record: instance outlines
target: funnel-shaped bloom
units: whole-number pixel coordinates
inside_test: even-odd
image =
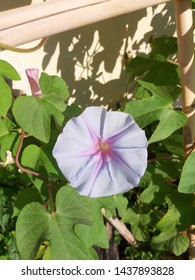
[[[38,69],[30,68],[31,69],[26,69],[25,72],[27,76],[30,86],[32,94],[32,96],[41,96],[41,92],[39,84],[39,71]]]
[[[141,177],[144,173],[147,165],[147,140],[144,131],[136,124],[134,120],[129,114],[121,112],[107,112],[104,108],[98,107],[87,107],[81,115],[68,121],[58,138],[53,150],[53,154],[62,172],[73,187],[77,189],[80,194],[92,197],[101,197],[125,192],[138,185]]]

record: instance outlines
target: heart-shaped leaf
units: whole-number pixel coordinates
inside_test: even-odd
[[[18,124],[27,132],[31,134],[38,139],[46,143],[49,141],[50,135],[50,125],[52,116],[55,118],[59,125],[63,125],[64,117],[63,113],[67,107],[64,102],[68,96],[68,89],[66,84],[60,77],[54,76],[50,76],[44,73],[42,73],[40,80],[40,85],[42,92],[41,96],[37,97],[31,96],[21,96],[16,99],[13,106],[13,113]]]
[[[33,259],[36,257],[39,247],[44,241],[48,241],[49,253],[49,258],[54,260],[59,259],[64,259],[68,260],[75,259],[93,259],[91,252],[92,248],[88,249],[75,232],[75,224],[85,224],[87,225],[92,224],[91,211],[88,203],[88,199],[79,195],[76,190],[68,186],[65,186],[60,189],[56,196],[56,213],[49,213],[40,203],[34,202],[25,206],[22,210],[17,221],[16,230],[16,235],[18,248],[23,259]]]
[[[125,111],[132,115],[136,121],[142,128],[155,121],[159,121],[158,125],[149,140],[149,143],[151,143],[166,139],[168,137],[174,132],[182,127],[186,124],[187,118],[185,114],[180,111],[174,110],[172,104],[174,100],[178,97],[180,93],[180,89],[175,89],[175,87],[169,86],[155,86],[154,84],[142,81],[138,82],[149,91],[152,95],[152,97],[146,98],[141,100],[137,100],[131,101],[126,104]]]

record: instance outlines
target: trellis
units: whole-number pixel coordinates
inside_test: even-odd
[[[194,56],[193,33],[193,22],[191,4],[191,0],[60,0],[55,0],[39,4],[28,6],[7,11],[0,13],[0,48],[2,48],[1,42],[3,43],[15,46],[76,28],[91,24],[100,21],[117,16],[133,12],[141,9],[171,1],[174,1],[176,25],[178,42],[178,53],[181,75],[181,84],[184,92],[182,100],[182,105],[183,111],[188,115],[188,122],[184,130],[184,142],[186,151],[194,146],[195,132],[195,69]],[[195,226],[192,225],[190,235],[190,254],[192,259],[195,259]]]

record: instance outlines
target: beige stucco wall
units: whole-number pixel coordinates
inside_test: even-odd
[[[162,35],[173,35],[175,32],[175,26],[173,14],[173,6],[172,1],[157,7],[152,7],[125,15],[107,20],[50,37],[44,47],[34,53],[26,54],[21,54],[5,51],[0,53],[0,58],[5,59],[12,63],[20,73],[22,77],[22,81],[14,84],[14,88],[20,88],[28,92],[29,88],[24,72],[26,68],[34,67],[53,75],[60,75],[67,83],[70,89],[71,96],[69,102],[75,102],[84,107],[88,105],[112,105],[121,101],[121,97],[126,93],[125,74],[121,61],[125,52],[134,57],[137,52],[146,52],[150,49],[148,42],[151,35],[155,37]],[[26,1],[17,0],[13,1],[9,0],[0,0],[2,10],[13,8],[24,5],[29,5],[32,1],[34,5],[38,2],[43,2],[42,0]],[[24,47],[28,47],[36,44],[38,42],[33,42],[25,45]]]

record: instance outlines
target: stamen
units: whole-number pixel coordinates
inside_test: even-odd
[[[104,153],[107,153],[110,149],[110,145],[106,142],[100,142],[98,143],[99,145],[100,150]]]

